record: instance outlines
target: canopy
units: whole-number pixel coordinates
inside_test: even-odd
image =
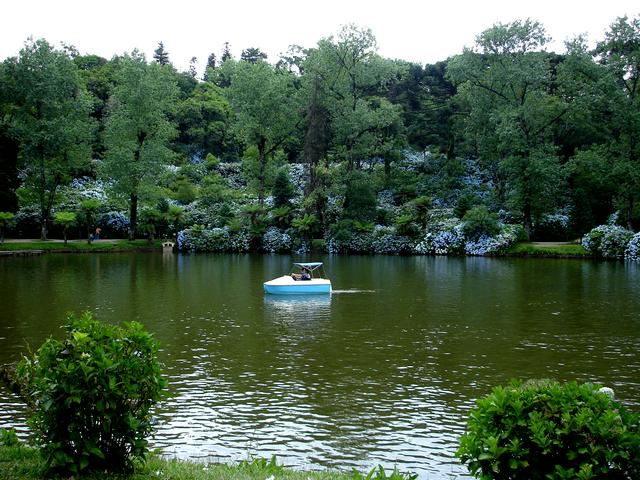
[[[313,269],[321,266],[324,264],[321,262],[299,262],[292,264],[295,266],[302,268],[308,268]]]

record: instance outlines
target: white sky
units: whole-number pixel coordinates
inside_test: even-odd
[[[76,46],[82,54],[92,53],[108,58],[138,48],[150,59],[159,41],[163,42],[173,64],[180,70],[186,70],[192,56],[198,57],[199,71],[203,69],[209,54],[213,52],[219,59],[224,42],[229,41],[234,57],[239,57],[242,50],[249,47],[257,47],[266,52],[274,63],[291,43],[312,48],[320,38],[335,34],[345,23],[371,28],[377,39],[380,54],[385,57],[403,59],[423,64],[436,62],[461,52],[464,46],[472,46],[476,35],[497,22],[504,23],[528,17],[543,23],[554,42],[548,49],[563,52],[563,41],[585,32],[591,42],[602,39],[604,33],[617,17],[624,15],[634,17],[640,14],[640,3],[636,0],[389,0],[382,1],[374,0],[185,0],[179,1],[149,0],[5,0],[1,3],[0,60],[17,55],[28,37],[44,38],[57,47],[61,41]]]

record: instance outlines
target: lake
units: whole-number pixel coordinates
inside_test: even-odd
[[[138,253],[134,254],[54,254],[0,259],[0,364],[16,361],[29,345],[35,349],[50,335],[61,337],[66,312],[93,311],[96,317],[110,321],[139,320],[161,343],[161,360],[169,385],[166,397],[156,410],[157,430],[151,442],[168,456],[226,462],[276,454],[281,464],[305,468],[369,469],[378,464],[418,473],[422,479],[466,478],[466,471],[453,456],[473,401],[513,378],[549,378],[597,382],[614,388],[617,398],[632,408],[640,408],[640,268],[637,264],[551,259],[342,256],[313,257],[324,262],[335,291],[331,296],[295,298],[263,295],[262,282],[290,271],[291,262],[306,258],[274,255],[186,255]],[[24,407],[5,389],[0,387],[0,427],[14,426],[25,436]]]

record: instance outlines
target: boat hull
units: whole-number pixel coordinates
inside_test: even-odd
[[[263,283],[265,293],[271,294],[278,294],[291,295],[302,294],[306,295],[313,294],[331,294],[331,282],[327,279],[316,279],[295,281],[289,274]]]

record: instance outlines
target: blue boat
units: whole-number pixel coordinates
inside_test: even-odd
[[[283,294],[287,295],[298,294],[330,294],[332,289],[330,280],[320,276],[322,271],[323,262],[300,262],[293,264],[297,271],[268,281],[263,284],[265,292],[269,294]]]

